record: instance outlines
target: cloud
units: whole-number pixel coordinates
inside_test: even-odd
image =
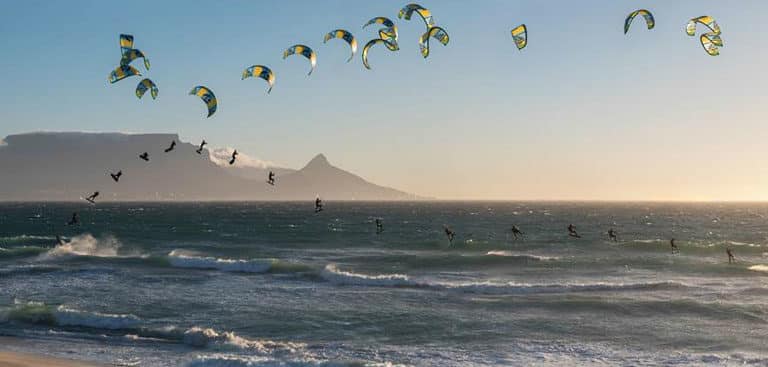
[[[249,167],[263,169],[275,167],[275,163],[249,156],[239,150],[234,167]],[[215,148],[210,150],[210,160],[217,165],[225,167],[230,167],[229,162],[231,158],[232,154],[235,149],[230,147],[223,148]]]

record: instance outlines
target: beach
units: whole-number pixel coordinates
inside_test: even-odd
[[[46,355],[29,353],[25,352],[24,353],[7,350],[4,349],[11,347],[22,347],[30,344],[30,341],[14,338],[4,337],[0,337],[0,367],[92,367],[104,367],[106,365],[72,359],[58,358]]]
[[[104,366],[80,361],[68,360],[37,355],[9,352],[4,352],[0,351],[0,367],[72,367],[93,367]]]

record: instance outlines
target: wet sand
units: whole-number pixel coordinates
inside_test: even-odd
[[[72,360],[55,358],[46,356],[21,353],[0,351],[0,367],[74,367],[100,367],[107,366],[87,362]]]

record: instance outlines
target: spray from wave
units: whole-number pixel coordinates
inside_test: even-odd
[[[87,233],[73,237],[69,242],[65,241],[48,251],[44,256],[51,258],[66,256],[81,256],[104,257],[117,257],[122,244],[116,238],[109,236],[102,239],[98,239]]]

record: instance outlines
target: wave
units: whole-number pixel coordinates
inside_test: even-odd
[[[129,314],[125,315],[82,311],[62,305],[56,307],[36,302],[29,302],[27,303],[18,303],[11,309],[0,311],[0,322],[15,321],[36,324],[55,326],[83,327],[87,328],[108,330],[131,329],[138,327],[142,321],[135,316]]]
[[[628,242],[632,243],[651,244],[662,243],[668,243],[669,241],[670,240],[660,239],[635,239]]]
[[[0,309],[0,323],[17,322],[55,327],[93,329],[93,333],[100,335],[106,333],[113,334],[117,331],[122,331],[126,334],[117,334],[122,338],[133,340],[159,340],[167,342],[174,342],[197,348],[228,349],[242,350],[263,355],[286,355],[299,353],[305,349],[305,344],[299,343],[249,339],[228,331],[222,332],[209,328],[203,328],[195,326],[187,329],[174,326],[151,328],[145,326],[145,322],[135,315],[127,314],[111,314],[96,312],[83,311],[65,305],[53,306],[38,302],[16,303],[13,307],[6,309]]]
[[[98,329],[118,330],[121,329],[132,329],[138,327],[142,321],[138,317],[128,314],[109,314],[94,312],[87,312],[74,309],[61,305],[56,308],[54,312],[54,317],[58,326],[77,326]]]
[[[301,343],[279,342],[268,340],[252,340],[237,335],[233,332],[219,332],[213,329],[209,328],[192,327],[184,332],[182,340],[187,345],[200,348],[205,347],[216,347],[214,348],[229,347],[259,353],[263,355],[288,354],[293,354],[301,352],[306,346]]]
[[[413,252],[407,251],[390,253],[347,256],[336,260],[342,263],[372,263],[401,267],[422,271],[426,269],[438,269],[448,271],[453,271],[461,269],[467,269],[495,267],[505,267],[515,264],[534,266],[538,263],[560,261],[561,257],[538,255],[506,250],[484,250],[477,253],[455,252]]]
[[[40,247],[32,246],[24,246],[22,247],[14,247],[8,248],[0,247],[0,258],[20,257],[29,256],[35,256],[45,252],[49,250],[49,248]]]
[[[593,283],[553,284],[524,284],[511,282],[505,283],[477,282],[479,283],[447,284],[439,284],[438,287],[450,290],[455,290],[467,293],[474,293],[496,295],[527,294],[573,293],[580,292],[612,292],[635,291],[669,290],[685,288],[689,288],[690,286],[677,282],[650,282],[628,283],[607,283],[603,282]]]
[[[292,360],[277,360],[269,358],[254,356],[241,356],[217,354],[210,355],[198,356],[186,365],[188,367],[401,367],[405,365],[394,364],[386,362],[382,363],[376,362],[347,362],[320,360],[310,357]]]
[[[49,236],[33,235],[21,234],[23,235],[0,237],[0,242],[7,243],[19,242],[30,241],[52,241],[56,240],[56,236]]]
[[[485,254],[488,256],[496,256],[507,257],[525,260],[536,261],[550,261],[559,260],[559,257],[555,257],[536,255],[515,253],[505,250],[495,250],[493,251],[489,251]]]
[[[413,286],[417,286],[420,284],[410,280],[408,276],[399,274],[371,275],[367,275],[343,271],[339,270],[334,264],[328,264],[320,275],[323,279],[332,283],[342,285],[356,285],[379,286],[399,286],[404,287]]]
[[[244,260],[209,257],[194,256],[189,254],[185,254],[182,250],[173,250],[167,255],[171,266],[181,268],[210,269],[228,272],[264,273],[269,271],[277,261],[272,259],[258,259]]]
[[[328,264],[321,274],[321,278],[334,284],[341,285],[351,285],[385,287],[397,287],[420,288],[438,290],[456,291],[464,293],[476,293],[498,295],[531,294],[589,292],[608,292],[662,290],[680,289],[692,287],[683,283],[667,281],[663,282],[615,283],[599,282],[595,283],[547,284],[529,284],[509,282],[504,283],[484,282],[477,282],[459,283],[424,281],[412,279],[406,275],[396,274],[369,275],[339,270],[334,264]]]
[[[768,272],[768,265],[767,265],[757,264],[759,265],[754,265],[749,267],[748,270],[759,272]]]

